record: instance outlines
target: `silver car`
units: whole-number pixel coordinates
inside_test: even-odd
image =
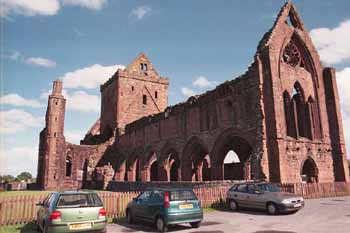
[[[235,211],[239,209],[239,207],[251,208],[265,210],[270,214],[275,214],[285,212],[296,212],[305,206],[304,199],[291,193],[283,192],[275,185],[268,183],[251,183],[247,182],[247,183],[236,184],[229,189],[227,193],[227,202],[229,205],[230,209]]]

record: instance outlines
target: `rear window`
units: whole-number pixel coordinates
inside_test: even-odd
[[[57,204],[57,208],[67,208],[86,207],[97,207],[102,206],[102,202],[98,195],[96,194],[61,194],[59,197]]]
[[[171,191],[170,194],[170,201],[174,201],[191,200],[197,200],[197,199],[193,191],[191,190],[180,190],[176,191]]]

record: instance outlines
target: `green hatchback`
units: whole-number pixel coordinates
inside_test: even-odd
[[[134,222],[134,220],[139,220],[147,222],[154,223],[158,231],[163,232],[167,231],[169,225],[184,223],[190,223],[191,227],[198,228],[203,218],[203,211],[197,198],[192,189],[177,189],[173,188],[167,189],[161,188],[157,189],[147,190],[143,192],[137,197],[132,200],[128,205],[126,211],[127,220],[130,224]]]
[[[65,191],[63,192],[56,192],[50,193],[42,202],[36,203],[40,207],[37,213],[37,228],[44,233],[88,232],[106,232],[106,226],[107,222],[106,213],[101,200],[97,193],[86,191]]]

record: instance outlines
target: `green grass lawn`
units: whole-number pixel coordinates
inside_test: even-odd
[[[32,195],[43,195],[48,194],[51,192],[49,191],[34,191],[30,190],[30,191],[25,190],[23,191],[8,191],[0,192],[0,197],[11,197],[15,196]]]
[[[37,231],[35,229],[35,224],[33,223],[30,223],[26,224],[16,225],[4,226],[0,226],[0,233],[37,233]]]

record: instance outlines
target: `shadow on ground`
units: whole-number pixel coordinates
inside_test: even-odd
[[[135,232],[139,231],[146,232],[155,232],[155,228],[154,224],[137,221],[133,224],[129,224],[127,223],[125,218],[121,218],[123,219],[113,219],[113,223],[117,225],[121,226],[124,228],[119,232],[126,232],[124,233],[131,232]],[[189,224],[180,224],[182,225],[177,225],[169,226],[168,228],[168,232],[175,232],[185,230],[192,229],[194,230],[190,233],[224,233],[221,231],[201,231],[200,229],[196,229],[192,228]],[[211,221],[205,221],[203,222],[202,222],[201,226],[209,226],[213,225],[222,224],[223,223]]]

